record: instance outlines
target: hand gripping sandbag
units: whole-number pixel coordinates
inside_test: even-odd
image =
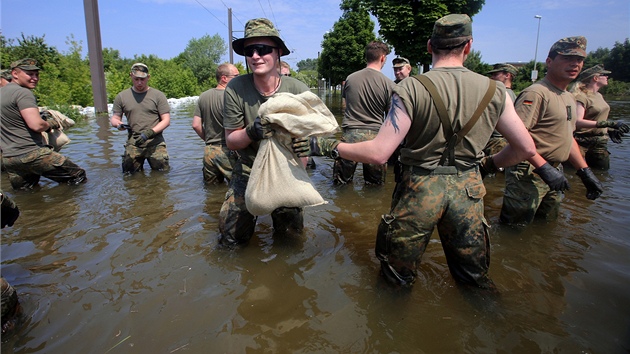
[[[254,215],[265,215],[280,207],[300,207],[320,205],[326,203],[319,193],[311,183],[310,178],[301,161],[294,153],[291,146],[291,139],[295,137],[332,134],[339,128],[335,118],[322,101],[314,93],[306,92],[298,95],[283,93],[277,94],[261,105],[259,115],[264,122],[274,125],[275,134],[271,138],[262,140],[252,168],[245,195],[245,200],[248,211]]]

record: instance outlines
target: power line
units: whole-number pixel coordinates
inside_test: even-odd
[[[259,1],[261,0],[258,0],[258,2],[260,6],[262,11],[263,11],[264,17],[267,17],[266,13],[263,7],[261,2]]]
[[[227,25],[223,22],[215,15],[208,9],[198,0],[194,0],[209,13],[214,17],[222,24],[227,28]]]

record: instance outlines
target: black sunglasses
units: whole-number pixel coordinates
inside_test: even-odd
[[[254,56],[254,51],[258,53],[259,57],[260,56],[266,55],[272,53],[274,49],[277,49],[277,47],[267,45],[263,44],[256,44],[252,45],[249,45],[244,48],[244,52],[245,56],[250,57]]]

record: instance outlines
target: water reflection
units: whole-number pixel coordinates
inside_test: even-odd
[[[562,205],[557,223],[536,222],[523,230],[497,226],[502,199],[503,176],[487,179],[486,215],[491,224],[492,254],[490,274],[502,293],[497,300],[462,292],[450,277],[438,237],[432,238],[420,266],[418,279],[412,290],[401,292],[385,284],[379,276],[373,249],[379,217],[388,211],[394,182],[390,177],[382,188],[364,188],[360,177],[347,187],[332,186],[332,160],[316,157],[317,168],[309,171],[313,182],[328,204],[305,209],[305,234],[298,238],[274,237],[269,216],[261,217],[249,246],[232,252],[218,248],[217,219],[227,186],[204,186],[201,173],[203,144],[190,127],[192,112],[189,106],[181,106],[173,112],[172,125],[164,132],[173,168],[167,174],[149,170],[124,178],[120,164],[125,136],[96,118],[67,131],[72,140],[63,153],[88,171],[88,183],[77,188],[44,181],[38,191],[11,193],[23,212],[13,228],[2,230],[2,274],[19,292],[25,313],[20,329],[2,338],[2,353],[57,352],[105,353],[172,352],[371,352],[579,352],[623,353],[630,347],[630,303],[630,239],[627,230],[630,213],[626,205],[630,192],[630,144],[611,144],[611,171],[599,174],[606,192],[598,201],[587,201],[584,188],[572,170],[566,172],[572,187]],[[630,121],[630,102],[611,102],[612,118]],[[340,121],[339,96],[323,96]],[[7,179],[2,175],[2,189],[10,190]]]

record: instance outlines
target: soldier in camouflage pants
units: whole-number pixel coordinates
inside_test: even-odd
[[[16,190],[33,188],[38,184],[41,176],[48,178],[59,183],[65,183],[75,185],[82,183],[86,180],[86,174],[84,170],[64,156],[56,152],[50,146],[45,146],[24,154],[12,157],[2,157],[2,164],[5,168],[12,186]]]
[[[357,162],[340,158],[335,159],[333,170],[333,180],[334,184],[341,185],[352,182],[357,165]],[[383,185],[385,181],[387,170],[387,165],[362,164],[363,166],[363,170],[364,180],[366,184]],[[341,142],[353,143],[372,140],[379,132],[365,129],[345,129]]]
[[[490,260],[490,251],[487,224],[483,215],[483,200],[486,190],[477,169],[473,168],[465,171],[459,171],[453,166],[442,166],[433,171],[407,166],[394,192],[390,214],[384,215],[377,232],[376,251],[377,258],[381,261],[383,273],[391,282],[406,285],[414,283],[418,266],[436,225],[452,276],[461,283],[472,284],[485,288],[495,287],[488,276]]]
[[[233,165],[235,164],[237,157],[237,152],[230,150],[226,147],[223,147],[219,144],[205,145],[203,168],[203,173],[204,183],[209,184],[213,184],[222,183],[226,178],[229,182],[231,178]]]
[[[166,143],[162,142],[156,145],[144,147],[140,147],[135,144],[135,138],[131,137],[125,146],[125,153],[122,159],[122,168],[124,173],[134,173],[143,170],[144,161],[147,160],[152,170],[163,171],[167,171],[170,169],[169,158],[166,147]]]

